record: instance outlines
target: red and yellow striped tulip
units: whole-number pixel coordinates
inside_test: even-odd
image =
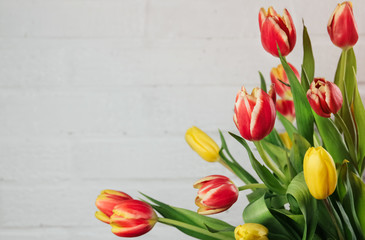
[[[315,78],[311,84],[309,89],[307,92],[307,98],[313,110],[320,116],[328,118],[330,117],[331,113],[335,114],[339,111],[342,106],[343,99],[341,91],[336,84],[325,80],[324,78]]]
[[[251,94],[248,94],[245,88],[244,87],[239,91],[236,97],[234,112],[234,122],[242,137],[246,139],[246,140],[255,141],[261,140],[271,132],[273,128],[275,123],[276,113],[275,104],[273,100],[266,92],[259,88],[254,88]]]
[[[220,175],[211,175],[197,181],[193,187],[199,189],[195,202],[199,208],[197,212],[202,215],[206,215],[218,213],[226,210],[229,208],[237,201],[239,193],[238,189],[230,179],[224,176]]]
[[[133,199],[129,195],[123,192],[107,189],[109,190],[103,190],[97,198],[95,203],[96,207],[100,210],[95,213],[96,218],[104,222],[109,224],[110,222],[110,217],[113,213],[113,208],[117,205],[121,203],[126,200]]]
[[[267,13],[264,8],[261,8],[259,14],[259,24],[261,35],[261,41],[263,46],[265,50],[274,56],[279,57],[277,46],[278,46],[281,52],[282,56],[288,55],[293,49],[295,45],[296,41],[296,32],[294,24],[292,19],[287,9],[284,9],[283,17],[277,14],[273,7],[269,7]]]
[[[331,16],[328,23],[327,28],[331,41],[337,46],[341,48],[346,48],[354,46],[358,40],[358,31],[356,22],[354,18],[353,12],[352,3],[347,1],[340,4],[339,3]]]
[[[156,223],[158,218],[152,207],[146,203],[139,200],[127,200],[115,206],[113,210],[113,214],[110,219],[111,220],[112,232],[116,235],[120,237],[135,237],[140,236],[150,231]]]

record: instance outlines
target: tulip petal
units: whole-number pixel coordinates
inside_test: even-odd
[[[275,107],[273,102],[271,98],[265,93],[260,89],[257,99],[256,104],[252,113],[250,125],[250,129],[251,135],[253,140],[259,140],[270,133],[274,126],[276,115]]]
[[[290,50],[290,46],[288,37],[284,30],[282,30],[277,22],[272,18],[267,18],[263,24],[262,23],[261,34],[261,38],[262,44],[266,51],[277,57],[279,56],[277,49],[278,45],[282,55],[283,56],[285,56],[289,54]]]

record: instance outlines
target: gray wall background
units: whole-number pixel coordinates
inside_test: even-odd
[[[195,190],[191,185],[199,178],[212,174],[224,174],[241,184],[233,175],[217,164],[208,164],[191,151],[184,140],[184,133],[191,125],[197,125],[219,142],[217,129],[224,131],[236,131],[232,118],[235,95],[243,84],[250,90],[259,84],[258,70],[262,71],[268,82],[270,69],[279,64],[279,60],[266,53],[261,46],[257,19],[260,7],[273,5],[280,14],[285,6],[294,18],[298,39],[296,47],[287,59],[299,69],[302,57],[302,18],[304,19],[311,37],[316,61],[316,75],[332,80],[341,50],[331,44],[326,28],[327,22],[336,5],[336,1],[321,1],[189,0],[0,0],[0,239],[15,240],[116,239],[109,227],[94,218],[94,201],[100,190],[107,188],[122,190],[137,198],[139,190],[172,205],[194,209]],[[353,1],[360,37],[355,49],[358,60],[358,77],[360,89],[365,97],[365,1]],[[153,230],[140,239],[190,239],[174,229],[158,223]],[[246,200],[242,193],[239,200],[229,211],[216,216],[235,225],[242,224],[241,213]],[[233,141],[229,140],[231,149],[246,168],[251,169],[245,152]]]

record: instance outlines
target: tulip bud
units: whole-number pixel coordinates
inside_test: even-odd
[[[259,88],[254,88],[250,96],[242,86],[242,90],[237,93],[234,111],[234,122],[242,137],[248,140],[252,141],[257,141],[262,139],[270,133],[274,127],[276,115],[276,111],[274,102],[270,96],[266,92]]]
[[[268,229],[264,226],[260,224],[254,223],[245,223],[245,224],[237,226],[234,231],[235,237],[236,240],[268,240],[267,233],[268,235]]]
[[[335,164],[331,156],[322,146],[315,148],[312,147],[308,149],[304,157],[303,166],[305,181],[312,196],[317,199],[325,199],[333,193],[336,188],[337,182],[337,174]]]
[[[343,100],[341,91],[336,84],[325,80],[324,78],[315,78],[311,84],[309,89],[307,92],[307,98],[313,110],[320,116],[328,118],[330,117],[331,113],[337,113],[342,106],[342,102]]]
[[[113,214],[110,219],[111,219],[112,232],[116,235],[120,237],[136,237],[144,234],[151,230],[157,221],[158,218],[151,206],[144,202],[137,200],[131,200],[124,201],[114,207]]]
[[[113,213],[113,208],[117,205],[126,200],[133,199],[129,195],[123,192],[112,190],[103,190],[97,198],[95,203],[96,207],[100,210],[95,213],[96,218],[104,222],[109,224],[110,222],[110,217]]]
[[[267,13],[264,8],[261,8],[259,14],[259,24],[261,35],[261,41],[263,46],[265,50],[274,56],[279,57],[277,46],[278,46],[283,57],[287,55],[293,50],[296,42],[296,32],[294,24],[289,12],[285,8],[283,16],[278,15],[275,10],[271,7],[269,7]]]
[[[288,99],[292,99],[292,95],[290,87],[282,83],[283,82],[289,85],[289,81],[282,64],[281,64],[276,67],[278,68],[272,68],[271,72],[270,73],[271,82],[275,85],[275,89],[278,95],[283,98]],[[297,70],[292,64],[288,63],[291,68],[295,74],[299,82],[301,81],[300,78],[299,72]]]
[[[195,203],[199,208],[197,212],[202,215],[206,215],[218,213],[226,210],[229,208],[237,201],[239,193],[238,189],[230,179],[224,176],[220,175],[211,175],[197,181],[193,186],[198,189],[198,195],[196,198]]]
[[[286,132],[282,133],[280,133],[279,136],[282,141],[284,145],[287,149],[291,149],[293,144],[290,138],[288,133]]]
[[[295,111],[294,102],[293,100],[279,99],[276,103],[276,110],[281,114],[287,119],[292,122],[295,118]]]
[[[190,128],[186,131],[185,137],[186,141],[194,151],[198,153],[203,159],[209,162],[215,162],[219,160],[220,158],[219,153],[220,149],[214,140],[211,138],[204,132],[195,126]]]
[[[337,46],[341,48],[346,48],[351,47],[355,45],[358,39],[358,32],[356,23],[354,18],[352,6],[352,2],[343,2],[342,4],[338,4],[331,16],[328,23],[327,28],[331,41]]]

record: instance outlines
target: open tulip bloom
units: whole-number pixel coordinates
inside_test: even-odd
[[[102,191],[96,201],[96,218],[106,223],[118,237],[135,237],[147,234],[157,222],[175,227],[184,233],[197,239],[222,240],[258,240],[355,239],[365,239],[365,185],[361,178],[365,167],[365,110],[359,92],[356,77],[356,58],[352,47],[359,39],[351,2],[345,2],[337,6],[328,23],[328,32],[332,42],[343,49],[333,82],[327,76],[315,77],[315,66],[311,43],[307,28],[303,26],[303,63],[295,65],[302,66],[301,74],[284,58],[293,50],[296,40],[296,34],[292,18],[286,9],[281,17],[271,6],[266,12],[263,7],[259,12],[259,26],[262,44],[265,50],[280,59],[280,65],[273,68],[270,74],[272,86],[268,92],[264,75],[260,74],[260,86],[253,89],[250,95],[245,88],[237,86],[238,94],[231,99],[234,106],[233,121],[237,128],[225,134],[219,131],[221,146],[198,127],[188,128],[185,138],[190,147],[196,152],[191,157],[202,158],[202,163],[209,164],[220,163],[231,172],[226,177],[218,173],[204,177],[192,184],[197,190],[195,201],[198,208],[190,210],[168,205],[142,193],[144,200],[136,200],[124,192],[109,190]],[[249,204],[242,207],[242,223],[235,225],[219,220],[219,212],[229,211],[233,204],[239,205],[239,192],[246,194]],[[248,156],[247,160],[236,158],[229,150],[225,139],[228,135],[237,141],[236,147],[243,147]],[[245,169],[249,160],[255,175]],[[247,141],[252,141],[257,151],[252,151]],[[280,134],[274,127],[281,126]]]

